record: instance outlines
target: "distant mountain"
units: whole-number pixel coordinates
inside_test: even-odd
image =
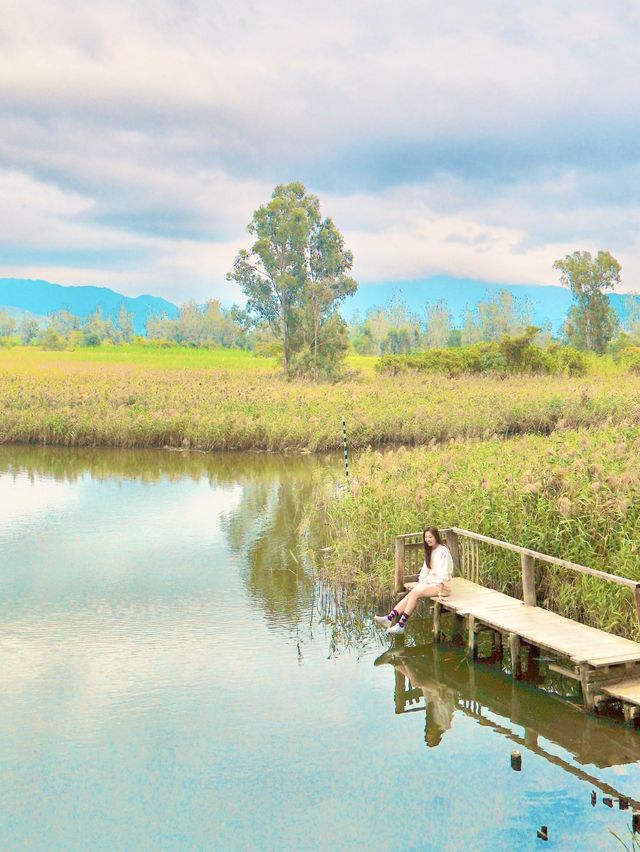
[[[0,312],[6,314],[14,319],[19,324],[23,319],[27,318],[36,320],[41,325],[46,325],[47,321],[47,318],[24,309],[12,306],[0,304]]]
[[[137,333],[144,334],[147,317],[155,315],[164,314],[175,319],[179,311],[176,305],[162,298],[148,295],[129,297],[107,288],[90,286],[64,286],[40,280],[0,278],[0,305],[20,309],[39,316],[44,316],[64,308],[77,316],[86,317],[100,307],[106,316],[111,316],[115,319],[122,304],[133,315],[134,325]]]
[[[555,333],[561,328],[572,301],[570,290],[559,286],[529,285],[507,285],[476,280],[438,276],[422,280],[361,284],[355,295],[344,301],[341,312],[344,318],[351,321],[358,312],[363,319],[370,308],[387,306],[391,300],[401,300],[413,313],[423,314],[427,304],[442,300],[446,302],[453,317],[454,326],[462,326],[466,306],[473,308],[480,301],[496,295],[500,290],[508,290],[521,304],[526,302],[530,305],[534,324],[543,326],[549,322]],[[105,314],[115,318],[121,305],[133,314],[136,332],[144,334],[147,317],[163,314],[175,319],[180,312],[176,305],[160,297],[145,295],[131,298],[107,288],[88,286],[65,286],[37,280],[0,278],[0,309],[8,312],[19,321],[26,311],[38,320],[57,310],[66,309],[77,316],[86,317],[100,306]],[[626,294],[610,294],[610,299],[622,322],[626,321]]]
[[[360,285],[356,294],[345,301],[341,313],[347,319],[352,319],[357,310],[363,318],[371,307],[384,307],[392,298],[404,302],[413,313],[423,314],[426,304],[442,300],[446,301],[453,316],[453,324],[458,327],[462,324],[466,306],[473,308],[478,302],[493,296],[501,290],[507,290],[521,303],[528,302],[531,307],[533,323],[537,325],[550,323],[554,333],[559,330],[572,303],[572,295],[566,287],[548,285],[508,285],[442,276],[416,281],[406,281]],[[611,303],[624,323],[627,315],[625,303],[626,295],[610,294]]]

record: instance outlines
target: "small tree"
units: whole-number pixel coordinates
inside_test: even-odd
[[[68,338],[72,331],[80,330],[81,322],[80,318],[74,315],[66,309],[62,309],[49,315],[49,327],[57,334],[62,337]]]
[[[16,328],[16,320],[4,311],[0,311],[0,337],[8,337],[14,335]]]
[[[575,303],[570,309],[565,322],[564,331],[570,343],[578,348],[603,353],[618,328],[619,322],[615,311],[610,304],[608,296],[604,291],[613,289],[614,285],[620,283],[621,266],[609,252],[600,251],[594,260],[588,251],[577,251],[563,259],[555,261],[554,268],[560,271],[562,284],[569,287],[573,295]]]
[[[135,329],[134,325],[133,314],[127,310],[124,303],[120,303],[116,321],[117,333],[119,340],[122,342],[128,343],[132,341],[135,335]]]
[[[531,306],[526,300],[521,301],[516,298],[507,290],[500,290],[496,294],[488,296],[487,300],[481,300],[474,309],[466,308],[462,339],[465,345],[484,341],[489,342],[498,341],[505,335],[517,335],[522,333],[527,326],[531,325]]]
[[[30,345],[33,340],[38,336],[39,330],[39,324],[37,320],[32,317],[24,316],[18,328],[18,333],[25,345]]]
[[[452,315],[445,300],[440,300],[427,306],[426,312],[425,333],[426,343],[429,348],[441,348],[447,346],[452,330]]]

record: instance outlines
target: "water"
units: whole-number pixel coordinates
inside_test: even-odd
[[[564,849],[623,848],[610,832],[617,831],[630,846],[631,812],[607,807],[601,799],[621,795],[640,799],[640,732],[586,716],[565,702],[510,678],[488,662],[470,665],[459,648],[430,645],[428,622],[415,623],[406,644],[392,650],[368,618],[377,602],[355,602],[313,578],[311,550],[322,542],[322,529],[301,537],[297,527],[310,498],[311,477],[336,460],[160,453],[0,448],[0,849],[18,849],[352,849],[394,846],[406,849],[535,849],[542,844],[535,831],[547,824],[550,846]],[[522,752],[522,772],[512,771],[509,756],[515,748]],[[548,689],[565,688],[548,678]]]

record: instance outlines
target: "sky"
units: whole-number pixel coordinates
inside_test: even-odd
[[[178,303],[209,298],[238,301],[239,290],[224,279],[238,250],[251,244],[246,228],[256,207],[268,201],[275,185],[298,179],[320,198],[323,214],[334,218],[355,258],[353,273],[361,284],[418,280],[441,275],[510,284],[558,284],[552,261],[575,250],[610,250],[623,265],[621,291],[640,290],[640,50],[640,0],[513,1],[349,0],[268,0],[163,0],[128,2],[113,0],[0,0],[0,277],[40,278],[59,283],[104,285],[131,296],[150,292]]]

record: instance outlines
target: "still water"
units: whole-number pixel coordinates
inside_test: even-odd
[[[310,499],[311,479],[336,460],[148,452],[77,451],[0,447],[0,849],[73,850],[274,849],[536,849],[624,849],[614,831],[631,847],[631,811],[619,809],[618,796],[640,799],[640,732],[584,715],[559,698],[510,679],[495,664],[469,664],[459,648],[430,645],[428,622],[415,622],[404,646],[391,648],[369,618],[380,601],[358,602],[316,580],[312,548],[322,544],[322,530],[302,535],[298,526]],[[522,772],[511,770],[510,755],[515,748],[522,752]],[[548,826],[548,842],[536,837],[542,825]]]

